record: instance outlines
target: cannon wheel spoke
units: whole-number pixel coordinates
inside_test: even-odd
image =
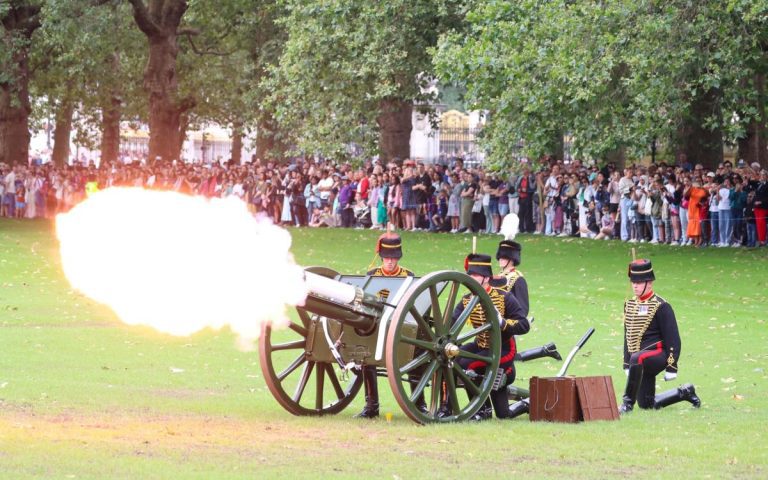
[[[279,374],[277,375],[277,379],[281,382],[289,375],[293,372],[306,361],[306,357],[304,353],[302,353],[284,370]]]
[[[293,397],[294,402],[299,403],[303,394],[307,384],[315,365],[315,362],[307,362],[304,367],[302,374]]]
[[[460,345],[459,338],[464,342],[474,341],[479,334],[485,332],[490,345],[489,352],[482,355],[460,351],[458,357],[477,359],[487,362],[487,368],[495,370],[500,360],[501,336],[499,324],[494,322],[461,335],[471,311],[477,306],[489,318],[495,315],[495,308],[488,293],[475,281],[463,273],[444,271],[432,273],[415,281],[403,296],[393,312],[387,332],[385,355],[388,379],[395,398],[407,417],[419,423],[446,422],[466,420],[480,408],[487,398],[492,388],[493,378],[479,377],[475,384],[451,355],[452,349],[446,348],[449,344]],[[466,288],[471,296],[467,306],[457,320],[453,322],[453,311],[459,299],[459,293]],[[429,336],[422,336],[421,332],[424,328],[424,320],[431,312],[434,328]],[[426,400],[427,412],[422,412],[418,407],[422,399]],[[459,390],[465,387],[469,395],[460,395]],[[448,411],[446,415],[437,415],[442,408]]]
[[[457,295],[459,288],[461,284],[455,281],[451,283],[450,290],[447,299],[443,319],[443,325],[445,326],[452,325],[452,315],[455,308]]]
[[[436,332],[441,335],[445,333],[445,325],[442,321],[442,314],[440,306],[440,301],[436,285],[430,285],[428,290],[430,295],[431,307],[432,318],[434,319],[434,323]]]
[[[315,407],[317,411],[321,411],[323,404],[323,393],[325,374],[325,364],[319,364],[316,373],[316,392]]]
[[[461,379],[466,389],[473,395],[477,395],[481,392],[478,387],[474,382],[461,368],[458,364],[454,364],[453,370]]]
[[[259,344],[260,365],[267,387],[281,406],[294,415],[319,415],[339,413],[352,402],[362,386],[362,376],[350,372],[349,379],[340,379],[332,363],[312,361],[310,353],[305,351],[307,347],[307,341],[313,320],[313,315],[302,307],[296,307],[298,319],[288,324],[288,329],[276,335],[270,326],[266,325],[262,328]],[[335,271],[325,268],[310,267],[306,270],[333,279],[338,275]],[[314,382],[310,381],[315,374]]]
[[[288,350],[293,349],[304,348],[306,345],[306,340],[298,340],[279,344],[273,345],[272,348],[273,351]]]
[[[344,396],[344,392],[340,384],[338,377],[337,377],[332,365],[324,364],[324,367],[328,375],[330,381],[334,389],[337,399],[343,399]]]
[[[427,385],[427,384],[438,367],[437,361],[433,361],[427,368],[426,372],[421,378],[418,383],[413,389],[413,391],[410,396],[410,401],[415,402],[418,397],[422,395]]]
[[[456,344],[461,345],[465,343],[469,340],[475,337],[481,333],[489,330],[493,327],[490,323],[486,323],[462,335],[456,339]]]
[[[435,336],[432,330],[424,319],[422,315],[417,311],[415,307],[414,307],[409,310],[409,312],[414,319],[415,319],[421,330],[428,334],[431,339],[434,340]]]
[[[467,321],[471,312],[479,302],[479,296],[475,296],[470,299],[467,305],[451,327],[450,335],[454,338],[462,328]]]
[[[493,358],[491,357],[476,354],[468,351],[460,350],[458,356],[484,362],[488,364],[492,362]]]
[[[427,363],[431,358],[430,352],[424,352],[417,357],[400,368],[400,374],[406,374],[419,367]]]
[[[308,334],[308,332],[307,328],[300,326],[295,323],[291,322],[289,326],[289,328],[303,337],[306,338]]]
[[[436,349],[435,345],[431,342],[421,340],[409,337],[402,336],[401,339],[402,342],[419,347],[423,349],[432,351]]]
[[[460,409],[458,397],[457,392],[457,386],[454,374],[452,367],[446,367],[446,372],[445,376],[446,380],[446,393],[448,397],[448,404],[450,407],[452,412]]]

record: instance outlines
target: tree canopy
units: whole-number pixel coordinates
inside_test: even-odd
[[[708,131],[722,131],[724,140],[734,142],[747,136],[750,126],[765,121],[764,76],[766,72],[766,42],[768,3],[764,0],[697,1],[675,0],[500,1],[478,2],[467,15],[469,32],[444,35],[434,57],[440,78],[466,87],[468,103],[474,108],[491,112],[485,140],[491,158],[502,162],[511,157],[516,141],[523,141],[528,155],[537,156],[551,151],[553,139],[565,132],[573,135],[575,153],[599,158],[621,147],[637,157],[646,153],[655,139],[673,149],[692,123]]]

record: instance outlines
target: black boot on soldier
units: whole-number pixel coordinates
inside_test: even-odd
[[[530,409],[529,400],[527,399],[518,401],[509,407],[509,413],[507,417],[508,419],[512,419],[517,417],[521,415],[529,413]]]
[[[490,399],[487,399],[478,412],[473,415],[470,419],[472,421],[482,421],[492,419],[493,415],[493,410],[491,404]]]
[[[365,405],[362,411],[353,418],[359,418],[372,419],[379,416],[379,402],[377,380],[376,371],[376,367],[372,366],[365,366],[362,370],[363,379],[365,391]]]
[[[529,349],[517,353],[514,360],[524,362],[540,358],[550,357],[559,361],[563,360],[557,349],[555,343],[549,343],[543,346]]]
[[[701,404],[699,397],[696,394],[694,386],[691,384],[685,384],[680,387],[655,395],[654,408],[659,409],[684,401],[690,402],[695,408],[699,408]]]
[[[627,377],[627,381],[624,394],[622,399],[623,403],[619,408],[620,414],[631,412],[637,399],[638,390],[642,379],[643,367],[641,364],[630,365]]]

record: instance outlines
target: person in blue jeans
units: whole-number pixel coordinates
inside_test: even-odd
[[[718,209],[718,226],[720,234],[719,240],[721,247],[728,247],[731,242],[732,227],[731,210],[731,200],[730,196],[731,188],[731,182],[729,177],[725,177],[720,185],[717,193]]]

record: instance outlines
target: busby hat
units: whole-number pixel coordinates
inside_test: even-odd
[[[520,244],[514,241],[510,240],[504,240],[499,243],[496,255],[497,260],[503,259],[507,259],[512,261],[515,266],[518,266],[521,262],[521,250],[522,248]]]
[[[376,249],[376,253],[378,253],[381,258],[391,258],[400,259],[402,256],[402,245],[401,238],[398,234],[392,233],[385,233],[378,238]]]
[[[493,277],[491,259],[490,255],[478,254],[471,254],[466,257],[464,264],[465,270],[467,274],[476,274],[485,277]]]
[[[655,277],[651,261],[647,259],[637,259],[629,264],[628,272],[628,276],[631,282],[642,283],[640,282],[654,281]]]

